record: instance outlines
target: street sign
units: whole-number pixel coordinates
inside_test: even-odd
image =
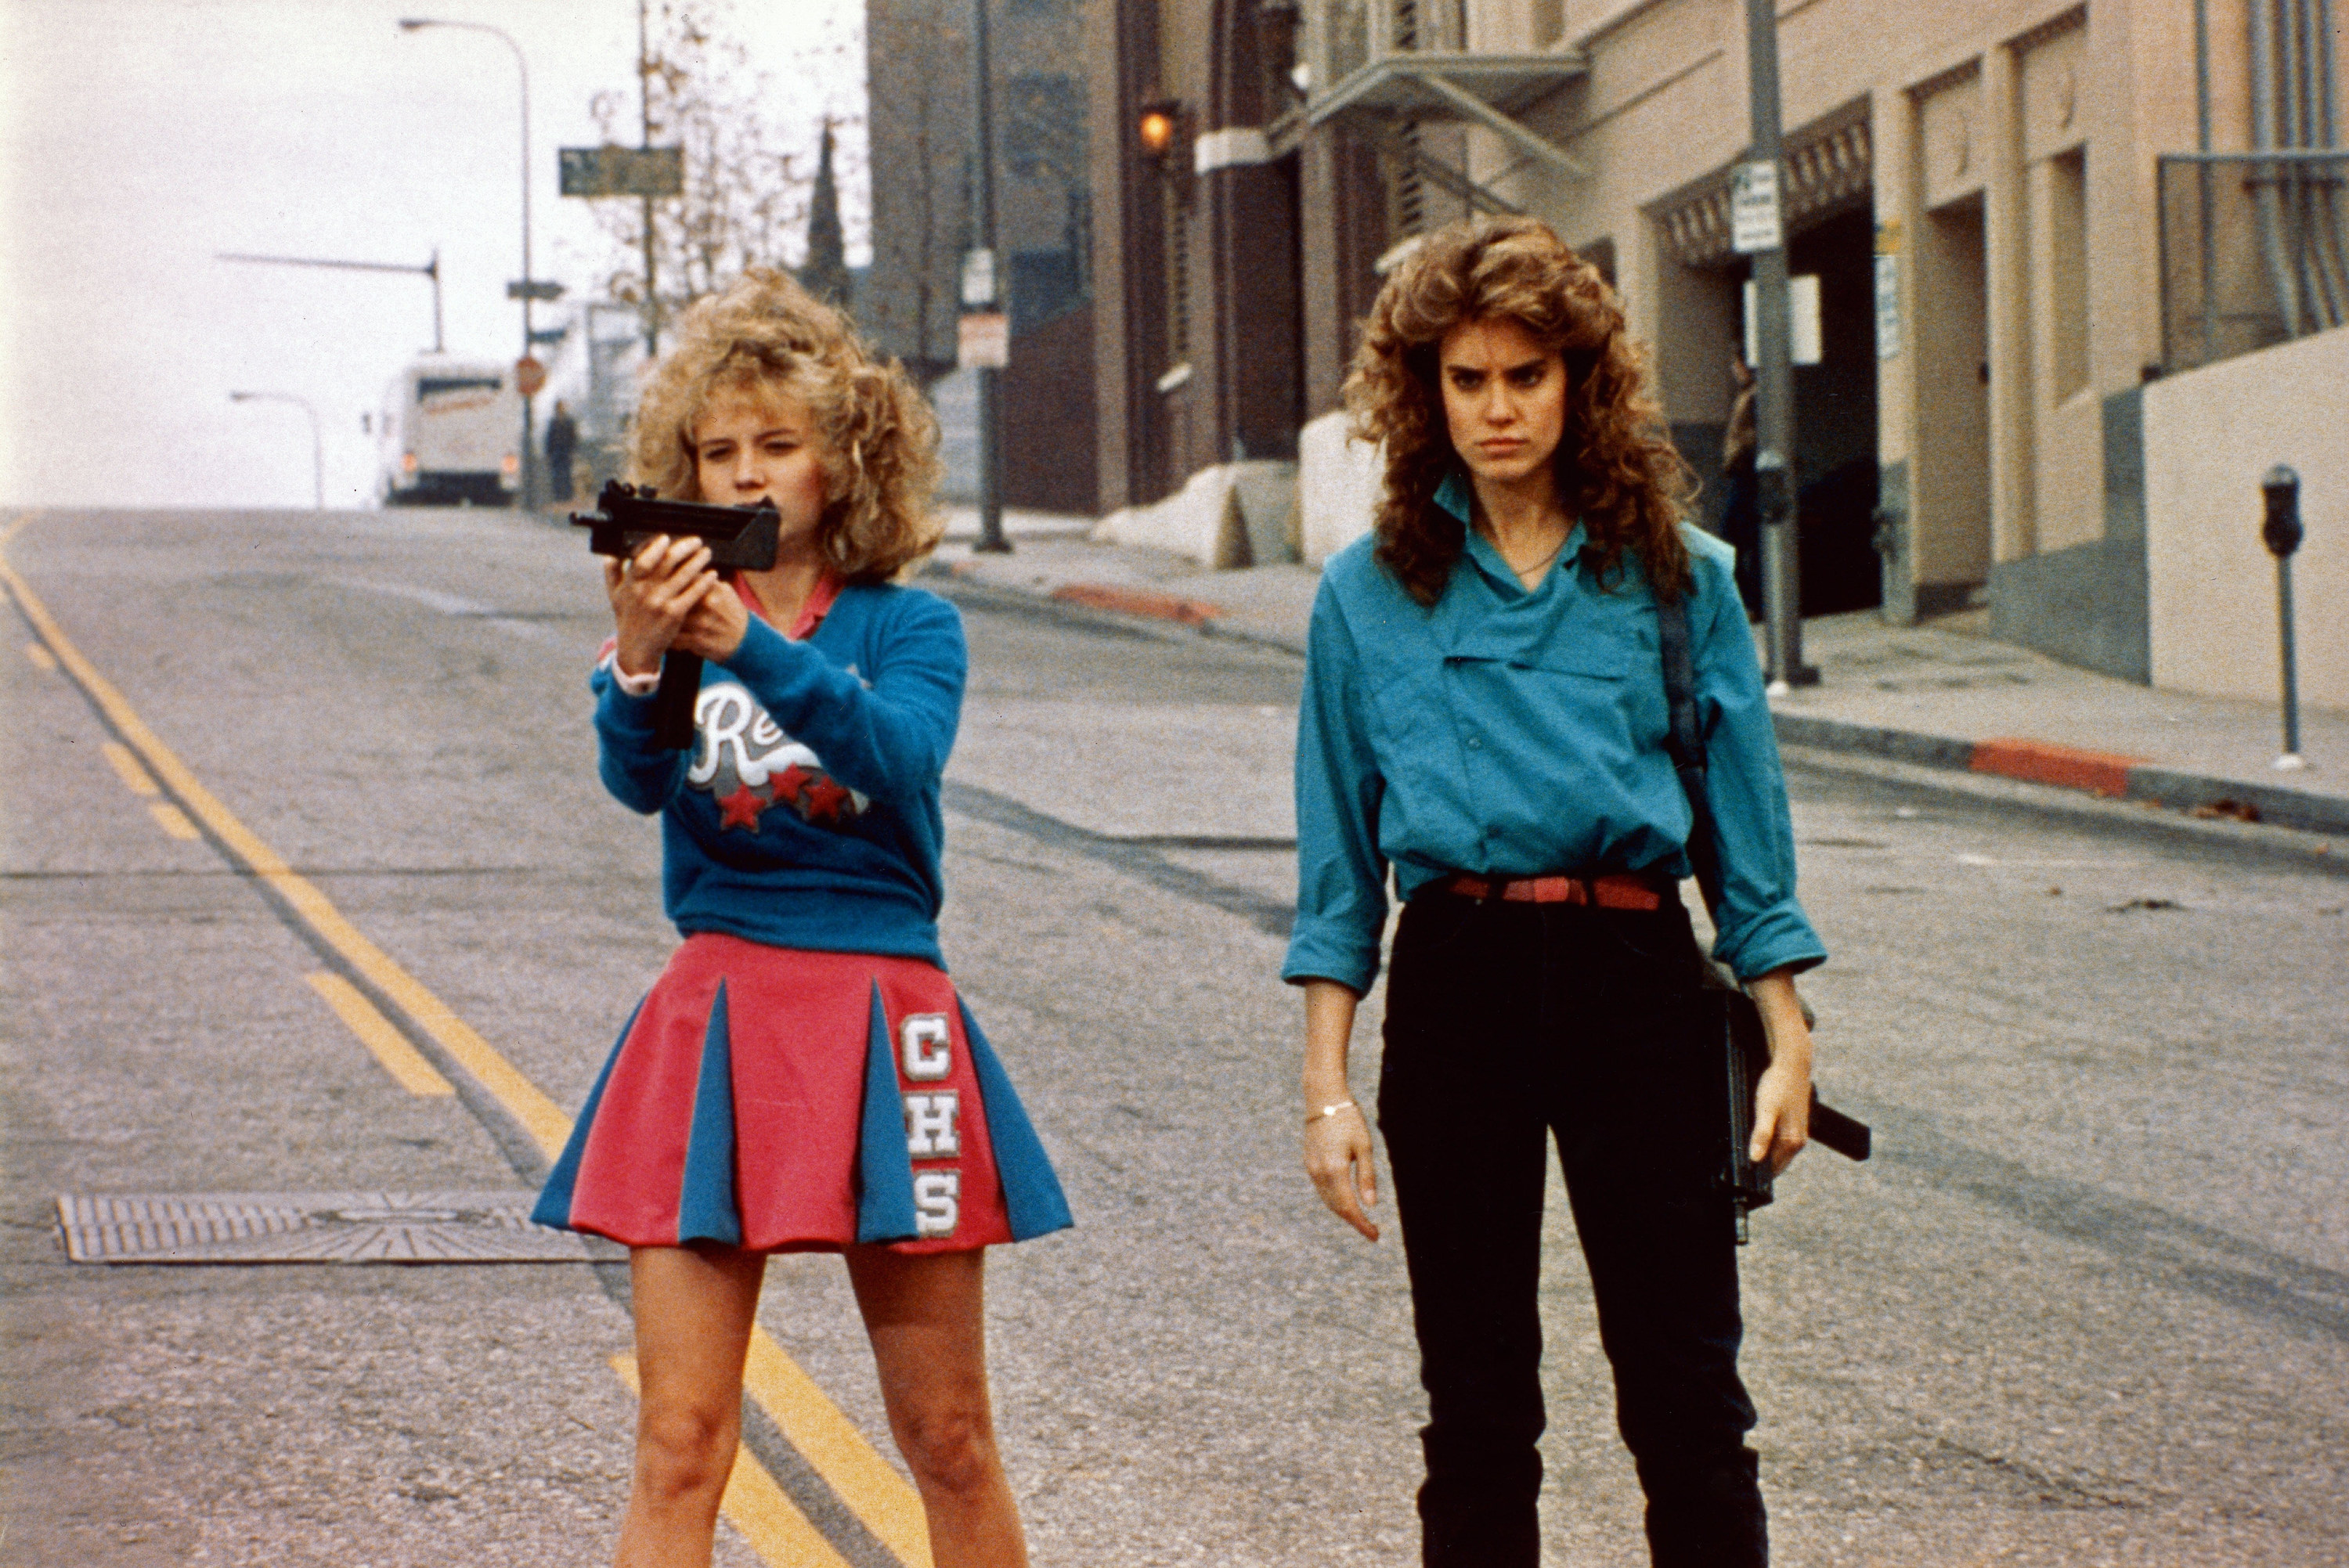
[[[528,299],[533,301],[551,303],[559,300],[566,289],[561,283],[545,280],[510,281],[506,286],[506,297],[512,300]]]
[[[1009,366],[1009,316],[999,312],[968,314],[958,319],[957,367],[968,369],[1000,369]]]
[[[1753,161],[1735,166],[1731,199],[1732,246],[1736,253],[1750,254],[1781,248],[1783,236],[1777,166],[1772,161]]]
[[[1897,253],[1879,253],[1874,257],[1875,275],[1874,293],[1877,353],[1879,361],[1899,357],[1902,350],[1902,339],[1899,289],[1899,259]]]
[[[559,149],[560,193],[564,196],[596,198],[621,196],[675,197],[682,192],[682,149],[678,147],[629,148],[609,144],[593,148]]]
[[[547,372],[545,366],[533,357],[524,356],[514,364],[514,375],[517,390],[525,397],[533,397],[546,385]]]
[[[1820,280],[1816,274],[1802,274],[1788,279],[1790,361],[1796,366],[1816,366],[1823,362]],[[1743,286],[1744,325],[1744,353],[1748,365],[1759,365],[1757,285],[1750,279]]]
[[[1897,219],[1878,223],[1876,230],[1874,264],[1874,300],[1878,359],[1888,360],[1899,357],[1904,349],[1900,302],[1900,271],[1901,225]]]
[[[960,278],[960,300],[966,307],[987,307],[997,304],[998,297],[994,251],[981,248],[965,252]]]

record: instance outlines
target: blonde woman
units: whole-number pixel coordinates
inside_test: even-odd
[[[1772,1061],[1759,1083],[1752,1157],[1782,1168],[1806,1140],[1811,1046],[1791,979],[1824,954],[1795,898],[1789,819],[1759,674],[1725,548],[1681,524],[1684,471],[1664,438],[1617,299],[1597,273],[1537,222],[1516,219],[1439,232],[1389,279],[1373,307],[1347,389],[1358,435],[1384,446],[1387,486],[1373,534],[1328,563],[1311,624],[1298,755],[1300,906],[1284,975],[1307,990],[1305,1163],[1329,1207],[1374,1241],[1372,1140],[1346,1072],[1355,1006],[1378,971],[1389,872],[1404,905],[1393,944],[1377,1111],[1389,1150],[1430,1409],[1420,1501],[1424,1562],[1452,1568],[1534,1568],[1542,1400],[1537,1281],[1547,1142],[1556,1141],[1615,1380],[1619,1424],[1647,1496],[1652,1560],[1670,1568],[1750,1568],[1767,1555],[1747,1398],[1735,1368],[1741,1330],[1731,1202],[1712,1181],[1721,1160],[1723,1064],[1698,1030],[1701,965],[1680,893],[1691,815],[1670,754],[1656,605],[1676,598],[1687,611],[1723,886],[1715,954],[1749,985],[1764,1019]]]
[[[870,357],[842,316],[779,273],[761,272],[691,308],[644,393],[633,432],[632,477],[670,498],[779,509],[781,544],[773,569],[720,580],[699,541],[657,539],[605,572],[616,631],[592,676],[602,779],[622,804],[662,819],[665,910],[685,940],[622,1033],[540,1198],[539,1219],[628,1244],[641,1395],[634,1483],[617,1554],[622,1565],[708,1563],[720,1496],[735,1455],[744,1359],[768,1253],[808,1250],[843,1252],[873,1348],[891,1428],[920,1491],[939,1568],[1009,1568],[1027,1562],[1020,1524],[996,1448],[984,1359],[982,1248],[1067,1226],[1063,1195],[1002,1068],[944,972],[936,923],[942,898],[940,779],[956,731],[967,664],[959,617],[947,603],[893,579],[935,544],[936,422],[900,369]],[[690,750],[665,751],[654,743],[650,697],[670,648],[707,660]]]

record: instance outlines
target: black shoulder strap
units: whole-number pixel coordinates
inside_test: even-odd
[[[1686,852],[1709,913],[1717,911],[1721,896],[1717,844],[1706,789],[1705,755],[1696,711],[1693,665],[1685,593],[1671,599],[1656,598],[1660,648],[1669,717],[1667,745],[1691,810],[1692,820]]]

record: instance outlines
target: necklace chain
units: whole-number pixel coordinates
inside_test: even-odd
[[[1537,561],[1522,566],[1505,551],[1500,551],[1506,562],[1521,577],[1528,573],[1538,572],[1555,561],[1562,552],[1567,539],[1562,536],[1557,545]],[[1496,540],[1495,548],[1499,549]]]

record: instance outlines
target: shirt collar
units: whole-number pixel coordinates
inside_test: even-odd
[[[1447,473],[1436,490],[1433,501],[1464,525],[1465,552],[1477,566],[1505,590],[1520,595],[1527,592],[1498,551],[1472,525],[1473,490],[1464,474],[1457,467]],[[1583,521],[1576,520],[1557,559],[1570,569],[1578,564],[1580,554],[1588,539]]]
[[[794,641],[803,641],[812,635],[834,604],[843,585],[840,576],[827,569],[820,577],[802,608],[795,623],[786,630],[787,636]],[[738,573],[729,578],[738,595],[750,611],[761,620],[769,619],[766,606],[748,582]]]
[[[1469,483],[1459,469],[1455,468],[1445,474],[1433,497],[1433,502],[1464,525],[1472,522],[1473,495]]]

